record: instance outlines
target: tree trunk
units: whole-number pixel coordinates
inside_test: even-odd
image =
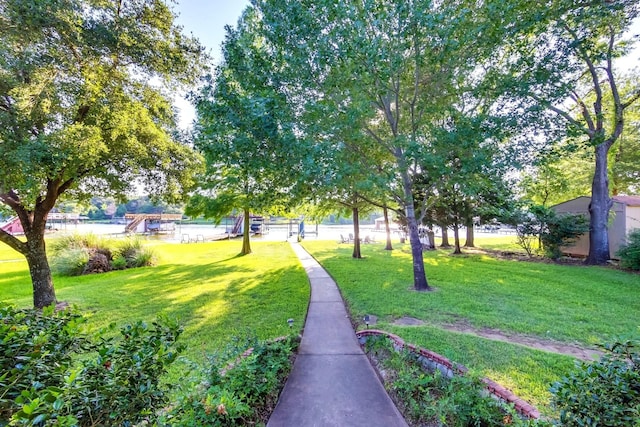
[[[57,302],[50,268],[47,257],[45,239],[46,219],[48,211],[45,207],[39,206],[36,212],[29,212],[19,202],[15,203],[8,203],[13,209],[19,218],[27,241],[23,241],[4,231],[0,231],[0,240],[26,257],[32,281],[33,297],[34,307],[38,309],[48,306]]]
[[[447,248],[451,247],[451,245],[449,241],[448,232],[448,228],[445,226],[440,226],[442,236],[440,248]]]
[[[357,207],[353,207],[352,210],[353,217],[354,235],[354,245],[352,257],[355,258],[362,258],[361,251],[361,247],[359,233],[359,212]]]
[[[457,224],[455,224],[453,229],[454,231],[454,254],[461,254],[460,242],[459,235],[459,228]]]
[[[30,274],[32,281],[34,307],[38,309],[48,306],[57,302],[54,289],[51,272],[46,253],[46,249],[44,237],[44,225],[40,234],[36,228],[27,235],[27,253],[24,254],[28,263]]]
[[[407,222],[412,253],[414,282],[414,289],[418,291],[428,291],[432,290],[428,283],[425,270],[422,247],[419,237],[418,226],[415,215],[415,211],[411,180],[407,169],[405,165],[404,157],[396,151],[396,156],[400,168],[403,184],[403,188],[405,208]]]
[[[609,196],[608,171],[607,158],[608,146],[605,142],[596,147],[596,159],[595,172],[592,183],[592,189],[591,202],[589,206],[590,219],[589,238],[590,243],[588,256],[585,262],[590,265],[599,265],[606,264],[610,258],[610,254],[608,234],[608,229],[609,211],[613,204]]]
[[[474,237],[473,220],[470,220],[466,225],[466,241],[464,246],[467,247],[475,247],[474,242]]]
[[[387,207],[384,207],[383,210],[385,226],[386,236],[386,243],[385,250],[393,250],[391,239],[391,233],[388,215],[388,211]]]
[[[244,229],[243,236],[243,241],[241,255],[246,255],[251,253],[250,238],[250,212],[248,208],[244,208],[244,216],[243,225]]]
[[[435,248],[435,234],[433,230],[434,229],[429,229],[426,233],[429,240],[429,249],[434,250]]]

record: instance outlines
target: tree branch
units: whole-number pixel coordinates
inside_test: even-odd
[[[390,146],[381,138],[370,128],[366,125],[364,125],[364,128],[368,135],[369,134],[377,142],[384,148],[389,151],[390,154],[394,155],[394,151],[392,147]]]
[[[573,125],[582,129],[586,133],[590,136],[595,133],[590,129],[585,127],[568,113],[565,111],[550,104],[549,102],[545,101],[538,97],[530,94],[529,96],[539,103],[543,105],[548,109],[554,112],[565,119],[568,122]]]
[[[586,52],[577,34],[565,23],[564,26],[565,30],[570,34],[576,45],[576,49],[579,57],[586,63],[593,83],[596,94],[596,99],[594,103],[594,111],[596,119],[596,131],[603,129],[602,101],[603,95],[598,76],[597,70],[593,62],[589,56],[588,52]]]
[[[13,189],[5,193],[0,194],[0,201],[11,208],[18,217],[25,232],[30,231],[32,226],[32,218],[29,212],[25,208],[22,203],[19,196],[15,192]]]
[[[623,110],[627,108],[637,101],[640,97],[640,89],[637,89],[630,97],[627,101],[621,104]]]
[[[0,229],[0,241],[6,244],[21,254],[26,255],[27,251],[28,251],[27,244],[4,230]]]
[[[571,98],[581,107],[582,115],[591,131],[595,132],[595,125],[592,118],[590,113],[585,103],[580,97],[575,90],[571,90]]]

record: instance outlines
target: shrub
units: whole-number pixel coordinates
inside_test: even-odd
[[[69,276],[74,276],[91,273],[108,271],[110,268],[110,261],[112,257],[111,251],[109,247],[111,241],[90,233],[88,234],[74,234],[60,237],[52,242],[52,269],[59,274]],[[103,262],[106,258],[107,263]]]
[[[139,267],[152,266],[156,264],[156,259],[155,252],[148,248],[142,248],[142,250],[136,254],[131,263],[131,267]]]
[[[52,259],[51,267],[54,272],[66,276],[77,276],[82,274],[90,258],[90,252],[85,248],[71,248],[64,251],[57,253]]]
[[[151,249],[144,246],[139,238],[134,237],[125,240],[120,243],[116,251],[116,256],[124,258],[126,261],[126,267],[130,268],[147,266],[151,266],[155,264],[155,254]]]
[[[76,234],[68,236],[64,236],[54,241],[52,245],[52,269],[62,275],[72,276],[110,271],[112,269],[120,270],[122,269],[155,265],[156,261],[155,253],[150,249],[144,246],[140,240],[136,238],[127,239],[116,244],[113,240],[105,239],[91,234],[83,235]]]
[[[79,326],[83,318],[69,310],[55,312],[53,307],[47,307],[43,311],[18,309],[0,304],[0,376],[0,420],[8,420],[12,414],[20,409],[22,402],[18,400],[24,391],[26,395],[21,400],[48,387],[61,388],[65,382],[64,377],[72,363],[73,355],[80,350],[85,340],[79,333]]]
[[[640,341],[632,340],[613,343],[605,346],[606,353],[598,362],[588,363],[582,362],[577,365],[577,370],[553,385],[551,390],[553,394],[552,405],[560,411],[560,418],[558,424],[564,426],[611,426],[638,426],[640,418]]]
[[[35,310],[18,310],[3,305],[0,309],[0,373],[0,426],[11,420],[11,425],[33,426],[37,425],[58,426],[130,425],[145,421],[156,421],[158,410],[166,404],[166,389],[161,383],[162,377],[181,349],[176,341],[181,331],[177,324],[166,319],[159,320],[150,327],[141,322],[123,327],[118,338],[106,338],[99,336],[93,342],[81,334],[77,326],[83,318],[69,311],[55,313],[51,307],[41,313]]]
[[[97,252],[91,255],[82,272],[82,274],[87,274],[102,273],[106,272],[111,271],[112,267],[108,257],[103,253],[97,253]]]
[[[432,373],[425,372],[421,366],[414,362],[413,355],[407,353],[399,355],[403,363],[397,372],[397,376],[391,386],[409,413],[410,418],[421,423],[438,422],[448,426],[485,425],[500,425],[506,414],[495,400],[487,396],[482,395],[483,387],[479,379],[468,376],[455,376],[451,378],[443,376],[439,370]]]
[[[544,251],[545,255],[553,259],[558,259],[562,254],[561,247],[570,245],[577,238],[588,230],[588,220],[584,215],[574,214],[558,214],[552,209],[542,206],[530,206],[527,213],[522,213],[513,220],[517,222],[516,229],[516,233],[517,243],[531,256],[534,251],[536,239],[539,245]]]
[[[552,210],[548,210],[547,214],[543,217],[546,225],[546,229],[541,235],[541,241],[546,254],[553,259],[558,259],[562,254],[561,247],[571,245],[581,235],[588,231],[588,220],[584,215],[576,214],[557,214]]]
[[[634,229],[628,236],[625,243],[616,254],[620,260],[620,265],[624,268],[635,270],[640,270],[640,229]]]
[[[116,254],[113,258],[111,265],[112,269],[115,270],[122,270],[127,268],[127,261],[125,257],[120,254]]]
[[[545,425],[534,420],[521,419],[512,407],[502,405],[496,400],[486,394],[483,383],[477,378],[467,375],[455,375],[450,378],[442,374],[440,370],[429,372],[417,359],[416,354],[408,351],[395,352],[389,340],[383,337],[375,338],[370,337],[366,343],[366,350],[383,373],[385,386],[411,425],[474,426],[500,426],[505,425],[522,426]]]
[[[80,425],[128,425],[155,418],[157,410],[167,403],[167,389],[160,382],[168,367],[184,348],[175,343],[182,331],[176,323],[163,318],[149,326],[143,322],[127,325],[121,329],[119,339],[102,339],[91,348],[93,357],[84,361],[75,379],[69,383],[65,395],[66,399],[65,404],[71,414],[78,419]]]
[[[262,422],[267,423],[266,415],[271,412],[277,401],[278,393],[290,370],[292,353],[297,346],[297,342],[293,337],[279,342],[254,342],[251,354],[240,358],[240,352],[247,347],[236,346],[234,350],[222,352],[209,358],[210,364],[206,374],[206,380],[198,382],[205,385],[193,387],[185,392],[180,401],[167,417],[166,421],[168,425],[191,426],[228,426],[251,425]],[[230,366],[228,360],[234,361]]]

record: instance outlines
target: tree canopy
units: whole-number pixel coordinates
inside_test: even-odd
[[[253,9],[248,7],[235,28],[227,27],[227,34],[223,47],[224,61],[216,69],[214,74],[207,76],[204,86],[197,97],[197,118],[195,145],[206,157],[207,170],[199,181],[199,190],[191,199],[186,212],[192,215],[201,214],[218,220],[236,209],[243,211],[245,219],[242,254],[251,253],[249,237],[249,213],[282,212],[287,205],[292,205],[301,172],[301,147],[296,144],[293,120],[286,97],[282,93],[274,76],[275,64],[258,31],[259,21]]]
[[[508,88],[504,98],[523,104],[522,108],[546,114],[546,127],[542,130],[551,135],[553,130],[560,130],[565,135],[590,147],[594,154],[594,169],[591,187],[590,222],[590,247],[587,262],[591,264],[601,264],[609,261],[608,224],[611,205],[609,179],[609,152],[623,134],[626,112],[640,99],[640,87],[637,80],[626,90],[622,90],[622,77],[613,62],[630,51],[635,41],[625,35],[640,9],[638,2],[633,0],[610,1],[602,0],[580,3],[569,0],[551,0],[528,10],[521,8],[519,20],[500,55],[507,73]],[[513,4],[527,5],[525,1]]]
[[[56,301],[43,238],[47,214],[61,197],[81,199],[100,194],[122,196],[142,186],[154,197],[175,200],[183,197],[183,189],[193,185],[192,174],[199,168],[200,158],[189,146],[180,140],[170,99],[170,89],[189,83],[200,74],[203,64],[202,48],[195,39],[185,37],[174,23],[174,14],[165,2],[158,0],[144,0],[132,2],[93,0],[0,0],[0,168],[4,171],[0,180],[0,201],[19,218],[25,231],[26,242],[0,231],[0,240],[25,255],[29,264],[34,290],[34,306],[41,307]]]

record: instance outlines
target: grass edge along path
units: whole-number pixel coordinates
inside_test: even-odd
[[[631,313],[640,313],[640,306],[631,296],[640,288],[640,277],[625,272],[595,267],[562,266],[494,259],[484,255],[451,256],[449,251],[425,252],[425,262],[430,283],[437,291],[430,293],[417,293],[411,290],[411,261],[407,246],[395,244],[393,252],[385,251],[378,245],[364,246],[364,260],[351,259],[349,246],[330,241],[305,241],[304,246],[336,280],[356,322],[366,313],[380,317],[376,327],[397,334],[407,342],[430,349],[468,367],[472,373],[488,377],[504,385],[548,415],[552,413],[549,403],[549,386],[573,369],[574,358],[531,349],[518,345],[490,340],[467,334],[443,330],[438,326],[458,322],[479,328],[488,327],[514,333],[538,336],[588,346],[626,334],[637,334],[639,316]],[[425,320],[427,325],[410,327],[393,325],[393,321],[403,315]],[[604,310],[603,316],[579,313],[586,306],[589,312]],[[528,300],[535,304],[534,310],[522,310]],[[601,325],[602,317],[613,320],[613,324]],[[588,331],[586,339],[580,339],[584,331]],[[557,321],[563,316],[570,316],[564,321]]]

